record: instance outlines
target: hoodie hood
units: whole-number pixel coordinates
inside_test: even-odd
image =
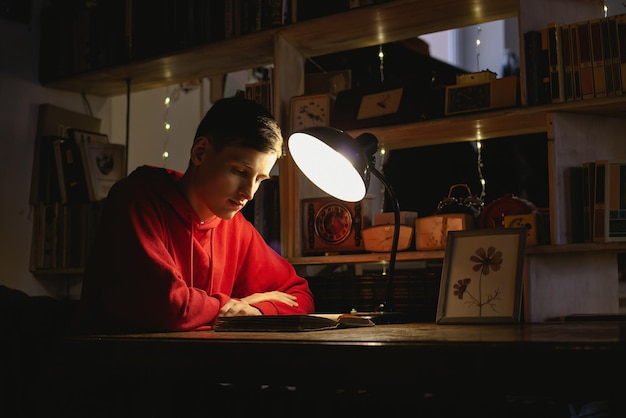
[[[134,185],[135,193],[141,194],[146,193],[153,195],[163,202],[163,204],[171,207],[184,225],[193,230],[204,230],[214,228],[223,220],[219,217],[215,216],[204,222],[201,221],[197,214],[188,202],[180,190],[178,184],[183,177],[182,173],[174,170],[146,165],[139,167],[128,176],[128,182]]]

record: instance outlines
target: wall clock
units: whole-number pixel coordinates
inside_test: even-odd
[[[372,94],[364,95],[361,99],[357,116],[357,120],[359,120],[397,113],[399,110],[404,88],[400,87],[395,89],[385,91]]]
[[[330,108],[331,102],[329,94],[320,94],[318,95],[312,95],[296,96],[291,98],[290,109],[291,131],[295,131],[313,126],[328,126],[330,119]]]
[[[359,129],[374,126],[379,126],[416,121],[424,119],[424,102],[427,92],[417,86],[414,82],[406,81],[406,83],[383,84],[372,87],[350,89],[338,92],[331,117],[330,125],[342,130]]]
[[[302,225],[303,233],[303,254],[320,254],[329,253],[360,252],[366,250],[362,234],[363,229],[371,225],[370,208],[368,199],[358,202],[345,202],[329,197],[302,199],[303,221]]]

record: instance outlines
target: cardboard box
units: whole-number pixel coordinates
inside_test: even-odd
[[[511,76],[502,78],[480,82],[450,86],[446,86],[445,109],[445,114],[449,115],[508,107],[512,107],[518,104],[518,76]]]
[[[374,220],[373,225],[379,225],[394,224],[394,212],[386,212],[374,214]],[[409,211],[400,211],[400,224],[409,226],[413,228],[414,226],[415,220],[418,216],[417,212]]]
[[[440,214],[416,219],[415,224],[415,241],[417,250],[438,250],[445,249],[447,240],[448,231],[474,229],[474,219],[472,215],[466,214]]]

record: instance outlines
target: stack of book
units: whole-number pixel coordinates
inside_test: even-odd
[[[626,13],[613,16],[569,23],[550,23],[540,31],[531,31],[524,34],[524,45],[526,61],[527,99],[529,105],[556,103],[619,95],[626,93]]]
[[[573,228],[578,229],[577,241],[588,242],[607,242],[626,241],[626,160],[609,160],[586,161],[581,167],[573,167],[572,172],[581,173],[576,176],[571,176],[573,203],[572,213],[577,214],[573,218]]]

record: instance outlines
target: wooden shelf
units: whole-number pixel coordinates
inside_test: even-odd
[[[626,96],[617,96],[590,100],[538,106],[512,108],[479,113],[475,113],[401,125],[385,126],[350,131],[351,135],[355,137],[364,132],[370,132],[377,136],[382,146],[389,150],[421,146],[512,136],[533,133],[544,132],[548,131],[548,114],[558,112],[566,112],[592,114],[597,114],[609,117],[626,117]]]
[[[67,78],[44,83],[44,87],[90,94],[106,97],[126,94],[129,82],[131,92],[143,91],[192,80],[273,64],[274,39],[277,29],[271,29],[260,32],[210,44],[170,55],[75,75]]]
[[[426,4],[422,1],[408,0],[397,0],[377,5],[353,9],[348,12],[299,23],[285,28],[281,33],[284,38],[306,58],[402,40],[430,33],[508,18],[516,17],[519,9],[519,0],[490,1],[486,0],[442,0]]]
[[[347,12],[208,44],[182,52],[137,62],[88,72],[57,80],[45,82],[44,87],[108,97],[126,94],[130,83],[130,91],[135,92],[162,87],[186,81],[225,74],[230,72],[268,65],[274,62],[274,37],[278,33],[305,57],[320,55],[401,40],[428,33],[516,16],[518,9],[518,0],[442,0],[428,6],[428,13],[424,13],[424,2],[412,0],[398,0],[355,9]]]
[[[528,246],[525,253],[529,255],[544,254],[565,254],[599,252],[626,252],[626,242],[620,242],[618,243],[583,243],[559,245],[546,245]],[[388,262],[390,257],[390,253],[366,253],[362,254],[349,254],[318,256],[298,257],[288,258],[288,261],[294,265],[319,265],[340,264],[369,263]],[[398,252],[396,261],[415,261],[443,259],[445,255],[445,250],[437,250],[433,251],[406,251]]]

